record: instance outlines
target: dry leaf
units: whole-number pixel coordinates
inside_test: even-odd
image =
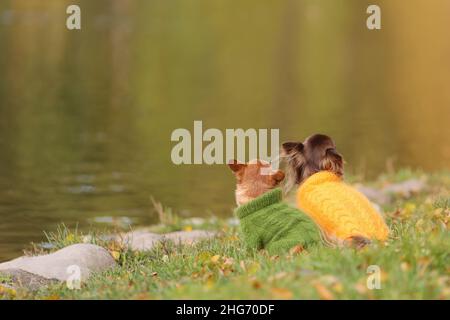
[[[225,258],[225,260],[223,264],[225,266],[232,266],[234,263],[234,259],[232,258]]]
[[[304,250],[303,246],[299,245],[295,246],[289,250],[289,254],[291,255],[295,255],[300,254]]]
[[[16,295],[16,290],[15,290],[12,288],[7,287],[0,284],[0,296],[4,295],[8,295],[10,297],[15,297]]]
[[[291,299],[293,298],[293,294],[290,290],[283,288],[272,288],[271,291],[275,298],[280,299]]]
[[[357,292],[362,295],[366,294],[368,289],[367,290],[367,286],[360,283],[358,283],[354,285],[354,287]]]
[[[334,296],[331,291],[330,291],[322,284],[318,282],[317,281],[314,285],[314,286],[318,293],[321,299],[328,300],[333,300],[334,298]]]
[[[257,262],[252,262],[251,264],[247,266],[247,273],[250,274],[254,274],[260,270],[260,264]]]
[[[409,270],[410,269],[410,265],[406,262],[402,262],[400,265],[401,270],[405,272]]]
[[[254,289],[258,289],[262,287],[262,283],[259,281],[254,277],[253,277],[249,279],[251,284]]]
[[[111,256],[117,261],[118,259],[119,261],[120,256],[120,252],[118,251],[110,251]]]

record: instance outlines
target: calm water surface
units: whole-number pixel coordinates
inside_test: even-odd
[[[149,199],[151,195],[175,211],[187,216],[230,216],[234,205],[232,176],[224,165],[175,166],[170,159],[170,133],[177,128],[192,128],[194,120],[203,120],[204,128],[280,128],[280,140],[301,139],[314,132],[324,132],[334,137],[348,164],[348,171],[372,178],[384,171],[387,163],[432,171],[449,167],[450,153],[450,37],[450,1],[412,1],[415,5],[406,7],[404,1],[380,1],[383,8],[383,29],[369,32],[365,27],[365,3],[355,0],[337,4],[331,1],[271,1],[264,5],[259,1],[81,1],[83,30],[66,31],[65,24],[67,1],[16,1],[0,2],[0,261],[18,256],[29,241],[44,241],[43,230],[52,231],[61,223],[84,230],[118,224],[137,226],[156,222],[157,218]]]

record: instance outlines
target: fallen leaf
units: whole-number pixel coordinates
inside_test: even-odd
[[[334,295],[322,284],[318,282],[317,282],[313,284],[318,293],[321,299],[328,300],[332,300],[334,299]]]
[[[354,287],[357,292],[362,295],[366,294],[368,289],[367,290],[367,286],[360,283],[358,283],[354,285]]]
[[[120,252],[118,251],[110,251],[111,256],[117,261],[118,259],[119,261],[120,256]]]
[[[142,293],[138,294],[135,298],[135,300],[149,300],[151,299],[148,293]]]
[[[250,282],[252,286],[254,289],[258,289],[262,287],[262,283],[259,281],[254,277],[252,277],[251,279],[250,277]]]
[[[3,287],[0,283],[0,296],[5,295],[6,295],[12,298],[16,296],[16,291],[15,289],[4,286]]]
[[[251,264],[247,266],[247,273],[250,274],[254,274],[260,270],[260,264],[257,262],[252,262]]]
[[[271,256],[270,259],[271,261],[275,261],[279,259],[279,255],[273,255],[275,256]]]
[[[299,245],[295,246],[289,250],[289,254],[291,255],[295,255],[299,254],[304,250],[303,246]]]
[[[225,258],[225,260],[223,264],[225,266],[232,266],[234,263],[234,259],[232,258]]]
[[[293,294],[290,290],[283,288],[272,288],[271,291],[275,298],[280,299],[291,299],[293,298]]]
[[[401,270],[405,272],[409,270],[410,269],[410,265],[406,262],[402,262],[400,265]]]

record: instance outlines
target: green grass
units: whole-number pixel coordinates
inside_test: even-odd
[[[266,253],[246,249],[240,238],[238,227],[229,226],[224,220],[215,220],[194,228],[207,228],[223,231],[217,239],[204,241],[194,246],[163,245],[145,253],[132,252],[114,243],[103,241],[94,236],[92,241],[115,253],[119,267],[94,276],[78,290],[69,290],[64,284],[56,285],[33,292],[18,290],[10,297],[33,299],[333,299],[450,299],[449,231],[449,197],[450,173],[444,172],[426,176],[428,188],[408,199],[395,198],[383,208],[387,222],[393,231],[387,244],[376,243],[362,250],[325,248],[321,246],[299,253],[289,253],[279,256],[270,256]],[[62,227],[57,233],[47,235],[56,248],[81,241],[83,235],[78,231],[72,232]],[[376,187],[395,181],[399,181],[424,175],[408,171],[403,171],[398,174],[382,177],[371,184]],[[380,268],[381,289],[370,290],[366,285],[368,277],[367,268],[371,265],[376,265]],[[190,227],[172,215],[168,225],[156,227],[161,229],[174,230]]]

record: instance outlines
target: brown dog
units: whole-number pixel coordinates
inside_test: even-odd
[[[239,163],[235,160],[229,164],[230,169],[234,172],[237,180],[237,184],[235,193],[237,205],[239,206],[252,200],[272,189],[278,186],[280,182],[284,179],[284,173],[280,170],[272,170],[269,163],[264,162],[260,160],[253,160],[246,164]],[[269,172],[264,172],[265,174],[262,173],[262,169]]]
[[[344,161],[342,156],[337,152],[335,143],[330,137],[322,134],[315,134],[310,136],[303,142],[286,142],[282,144],[282,155],[287,161],[287,174],[288,178],[286,183],[285,190],[289,191],[293,186],[302,184],[307,178],[320,171],[330,171],[341,177],[344,173]],[[345,240],[344,244],[359,248],[363,247],[371,242],[369,239],[359,236],[355,236]]]
[[[331,171],[339,176],[343,176],[343,170],[344,162],[343,158],[336,150],[336,146],[333,140],[328,136],[321,134],[314,134],[309,137],[303,142],[286,142],[282,144],[282,155],[287,161],[288,178],[287,189],[292,188],[295,184],[299,185],[306,179],[315,173],[324,170]]]

